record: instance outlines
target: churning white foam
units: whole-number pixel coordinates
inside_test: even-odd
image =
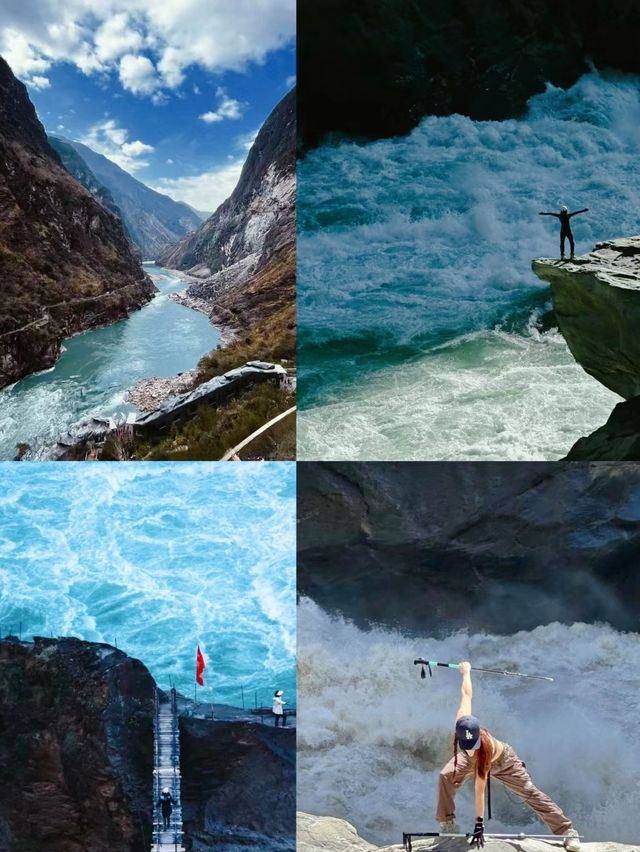
[[[438,830],[434,815],[437,777],[448,756],[459,696],[460,676],[454,671],[435,669],[433,678],[422,680],[413,661],[418,655],[447,662],[469,659],[476,665],[554,676],[554,683],[486,674],[474,674],[474,712],[494,735],[510,743],[527,765],[535,784],[556,800],[588,840],[638,841],[637,804],[640,793],[640,773],[633,732],[640,712],[640,640],[637,634],[623,634],[606,625],[554,623],[508,636],[459,632],[439,641],[425,636],[416,640],[380,626],[364,632],[341,618],[330,616],[306,598],[298,606],[298,809],[348,819],[366,839],[380,844],[400,841],[402,831]],[[547,832],[527,807],[494,782],[492,831]],[[462,830],[470,830],[474,818],[472,785],[466,784],[458,795],[458,816]]]
[[[589,251],[597,240],[637,233],[640,229],[640,173],[637,169],[640,80],[632,76],[605,77],[592,72],[566,91],[550,86],[544,94],[531,99],[526,117],[502,122],[476,122],[459,115],[426,118],[409,136],[366,144],[345,143],[312,151],[299,168],[298,309],[301,381],[314,381],[299,414],[301,458],[335,457],[350,458],[495,458],[498,440],[501,458],[555,458],[565,453],[576,439],[601,425],[618,399],[576,366],[562,339],[536,334],[529,321],[549,290],[531,273],[531,258],[559,254],[557,221],[537,216],[540,210],[589,207],[589,213],[573,220],[578,252]],[[442,431],[453,431],[453,442]]]

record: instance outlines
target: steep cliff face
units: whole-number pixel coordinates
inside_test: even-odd
[[[276,294],[280,287],[287,288],[290,284],[295,233],[295,91],[291,91],[275,108],[261,129],[250,151],[234,192],[197,231],[160,255],[159,261],[162,265],[186,271],[204,280],[189,287],[188,295],[213,307],[218,304],[228,311],[241,310],[237,304],[248,282],[278,258],[289,257],[288,270],[281,280],[272,282],[271,290]]]
[[[544,90],[547,81],[560,86],[572,85],[587,69],[587,57],[601,68],[612,67],[629,72],[640,72],[637,44],[640,37],[640,22],[635,5],[624,0],[565,0],[561,4],[550,0],[485,0],[480,8],[476,0],[432,0],[427,4],[413,0],[372,0],[364,5],[358,0],[300,0],[298,7],[298,74],[300,94],[298,125],[302,151],[317,144],[327,133],[336,132],[371,138],[408,133],[425,115],[447,115],[457,112],[479,120],[500,120],[520,114],[531,96]]]
[[[640,336],[637,331],[640,318],[640,237],[631,237],[598,243],[592,252],[569,261],[542,259],[533,261],[532,268],[538,277],[550,283],[555,313],[559,327],[576,361],[591,375],[608,388],[628,400],[640,394]]]
[[[640,470],[633,464],[528,463],[516,465],[494,464],[353,464],[325,463],[300,465],[298,476],[298,590],[328,610],[338,610],[362,625],[377,621],[420,633],[461,628],[509,633],[557,620],[563,623],[603,618],[621,629],[635,629],[640,601],[640,579],[632,568],[640,541]]]
[[[72,639],[37,639],[32,643],[0,640],[0,781],[3,793],[0,799],[0,848],[14,852],[45,849],[49,852],[108,852],[147,852],[151,838],[153,747],[153,679],[142,664],[111,647]]]
[[[291,729],[277,729],[247,722],[220,722],[181,718],[181,768],[183,776],[182,797],[185,836],[192,852],[241,848],[266,852],[283,852],[295,849],[295,731]]]
[[[80,142],[69,140],[64,140],[86,164],[95,176],[110,192],[120,212],[130,238],[145,260],[153,260],[166,248],[201,225],[202,220],[190,207],[150,188],[134,178],[110,160]]]
[[[49,144],[23,84],[17,81],[6,62],[0,58],[0,286],[1,290],[0,325],[0,388],[32,372],[51,366],[58,357],[62,338],[90,327],[113,322],[149,301],[156,288],[143,271],[117,218],[100,203],[68,173]]]

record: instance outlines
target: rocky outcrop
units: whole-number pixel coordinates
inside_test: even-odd
[[[356,829],[349,823],[344,820],[323,816],[316,816],[300,812],[297,814],[298,852],[405,852],[402,844],[380,847],[369,843],[359,836]],[[547,842],[529,839],[506,840],[502,839],[486,840],[485,849],[489,852],[548,852],[552,848],[562,848],[558,845],[550,846]],[[412,844],[414,850],[430,850],[442,852],[462,852],[469,849],[467,839],[441,838],[420,839],[416,837]],[[636,852],[636,846],[613,842],[587,842],[582,844],[583,852]]]
[[[183,815],[186,841],[191,852],[244,849],[268,852],[283,852],[295,849],[295,729],[269,727],[255,723],[237,722],[222,722],[182,718],[180,725]]]
[[[242,300],[252,296],[245,291],[249,283],[262,274],[269,282],[267,289],[271,295],[264,299],[260,313],[262,319],[269,300],[279,307],[291,300],[294,269],[295,217],[295,89],[277,105],[261,129],[248,155],[237,186],[232,194],[198,230],[159,256],[158,262],[165,266],[186,271],[202,280],[189,286],[188,295],[224,315],[236,316],[243,312]],[[255,290],[265,290],[257,284]]]
[[[638,330],[640,319],[640,237],[631,237],[598,243],[592,252],[569,261],[543,259],[533,260],[533,270],[539,278],[550,283],[556,321],[571,352],[578,363],[591,375],[612,391],[627,399],[640,395],[640,337]]]
[[[32,372],[52,366],[59,354],[62,339],[88,328],[113,322],[149,301],[156,289],[138,262],[118,218],[99,202],[66,171],[56,153],[50,146],[23,84],[17,81],[6,62],[0,58],[0,285],[2,292],[0,307],[0,388]]]
[[[604,425],[589,435],[579,439],[573,446],[566,457],[566,461],[640,461],[640,397],[636,397],[615,406],[611,415]]]
[[[554,622],[604,620],[621,630],[635,630],[640,599],[640,577],[633,567],[640,542],[640,469],[632,464],[523,463],[516,465],[494,464],[310,463],[300,466],[298,473],[298,591],[329,611],[339,611],[362,627],[378,621],[423,636],[427,624],[432,635],[449,633],[457,628],[506,634]]]
[[[608,460],[631,461],[640,459],[640,337],[637,331],[640,318],[640,237],[630,237],[598,243],[592,252],[569,261],[542,259],[533,261],[533,270],[541,279],[550,283],[556,320],[571,352],[583,369],[608,388],[628,400],[616,406],[607,423],[590,435],[577,441],[567,456],[567,460]]]
[[[30,643],[13,640],[0,640],[0,788],[0,850],[47,850],[51,852],[112,852],[148,852],[151,837],[153,749],[153,680],[144,665],[110,646],[71,639],[36,639]]]
[[[569,0],[560,4],[551,0],[484,0],[481,11],[476,0],[432,0],[427,4],[410,0],[372,0],[364,5],[358,0],[300,0],[298,7],[298,76],[300,81],[298,127],[302,151],[317,145],[328,133],[345,133],[359,137],[376,138],[407,133],[425,116],[458,113],[480,120],[500,120],[521,114],[530,96],[543,91],[547,82],[568,87],[587,71],[589,58],[600,68],[610,67],[636,73],[640,71],[637,43],[640,37],[640,19],[634,6],[624,0]]]
[[[110,160],[83,144],[74,140],[61,140],[70,146],[111,194],[118,208],[131,239],[145,260],[153,260],[166,248],[201,225],[202,219],[187,204],[175,201],[169,197],[150,188],[134,178]]]

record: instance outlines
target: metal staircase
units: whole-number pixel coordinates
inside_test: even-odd
[[[172,688],[170,701],[160,703],[157,690],[155,700],[154,743],[154,781],[153,785],[154,795],[153,810],[154,816],[152,852],[184,852],[180,773],[180,748],[176,693]],[[161,809],[159,803],[161,793],[165,786],[169,789],[174,800],[169,829],[164,829]]]

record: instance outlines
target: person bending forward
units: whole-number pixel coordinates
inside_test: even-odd
[[[475,780],[475,800],[476,822],[469,844],[478,848],[484,845],[484,821],[485,791],[489,773],[528,804],[549,828],[553,834],[565,836],[564,847],[568,852],[580,852],[581,845],[578,833],[573,827],[572,822],[550,798],[534,786],[524,764],[511,746],[496,739],[483,727],[472,713],[472,695],[471,666],[469,662],[460,662],[459,667],[462,674],[461,703],[456,716],[456,724],[453,745],[454,755],[440,773],[436,816],[442,832],[456,833],[455,816],[455,795],[464,782],[472,776]]]

